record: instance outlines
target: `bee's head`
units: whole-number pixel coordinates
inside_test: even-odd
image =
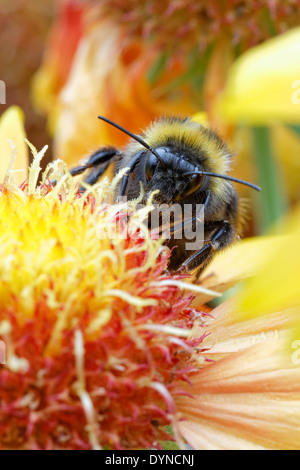
[[[251,183],[224,174],[220,174],[205,170],[205,161],[202,165],[201,156],[197,155],[197,165],[190,154],[189,157],[185,154],[170,147],[160,147],[155,149],[155,154],[148,152],[145,163],[144,170],[144,181],[147,192],[159,190],[159,194],[156,197],[157,202],[170,204],[176,202],[176,203],[193,202],[201,203],[205,198],[208,190],[212,190],[212,182],[215,183],[216,179],[228,180],[246,185],[260,191],[259,187]]]
[[[218,187],[222,192],[222,185],[217,183],[217,178],[238,182],[256,189],[261,190],[258,186],[227,175],[229,155],[226,144],[220,139],[216,133],[195,122],[188,118],[163,118],[153,124],[141,137],[134,134],[100,115],[99,118],[107,122],[128,135],[138,144],[132,144],[132,150],[128,171],[124,177],[120,192],[120,196],[124,195],[127,187],[129,174],[137,174],[138,180],[143,182],[147,193],[158,190],[159,194],[156,198],[156,202],[170,204],[190,200],[200,203],[207,191]]]
[[[200,172],[201,168],[196,166],[187,159],[186,156],[179,151],[169,146],[161,147],[155,149],[155,154],[147,151],[144,167],[144,182],[147,193],[157,190],[160,192],[155,196],[157,202],[169,204],[176,202],[179,203],[194,198],[201,199],[201,193],[203,194],[207,188],[208,181],[203,181],[203,176]],[[185,176],[188,172],[189,176]]]

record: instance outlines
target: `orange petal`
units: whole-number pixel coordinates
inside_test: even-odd
[[[294,366],[291,359],[291,355],[286,355],[281,340],[267,340],[261,343],[226,357],[200,370],[192,379],[193,385],[192,392],[196,395],[195,399],[180,397],[176,400],[178,408],[186,420],[179,424],[180,430],[189,443],[196,449],[248,449],[261,447],[271,449],[300,449],[300,369]]]
[[[211,312],[212,317],[207,317],[206,322],[206,330],[209,334],[201,344],[202,347],[208,349],[205,354],[206,357],[215,360],[233,353],[240,351],[269,339],[277,339],[292,328],[294,320],[293,312],[289,310],[281,311],[271,314],[267,314],[244,320],[232,313],[236,308],[238,297],[236,296],[221,304]]]

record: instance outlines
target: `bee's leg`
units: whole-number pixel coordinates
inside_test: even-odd
[[[216,252],[228,245],[232,241],[234,237],[235,231],[233,226],[227,221],[221,221],[212,233],[210,237],[208,242],[198,251],[188,258],[186,260],[180,267],[178,271],[181,272],[188,272],[192,271],[197,268],[200,268],[198,272],[199,274],[208,263],[214,254]]]
[[[120,197],[121,200],[125,195],[128,184],[129,176],[134,170],[136,166],[139,162],[144,152],[145,151],[140,151],[131,159],[128,165],[128,170],[125,174],[122,179],[119,197]]]
[[[187,220],[184,220],[180,223],[173,225],[169,230],[171,235],[172,235],[177,232],[176,231],[180,229],[181,231],[188,224],[192,224],[192,227],[196,220],[204,220],[205,211],[207,207],[208,203],[210,199],[211,193],[209,190],[207,193],[207,195],[203,205],[198,213],[191,218]]]
[[[101,167],[95,168],[90,172],[90,173],[84,180],[85,183],[89,185],[94,185],[100,178],[105,172],[111,163],[112,162],[108,162],[104,165],[99,166]],[[80,191],[84,191],[85,189],[86,188],[80,187]]]
[[[98,166],[111,161],[113,157],[115,157],[118,152],[117,148],[109,147],[107,148],[100,149],[95,152],[82,164],[78,166],[73,168],[69,171],[72,176],[74,176],[78,175],[82,173],[86,170],[90,168]],[[93,183],[88,183],[91,184],[95,184]]]

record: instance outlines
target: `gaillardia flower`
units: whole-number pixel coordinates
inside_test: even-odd
[[[191,294],[183,295],[182,287],[202,291],[201,287],[189,285],[178,278],[164,274],[169,256],[159,240],[152,240],[142,222],[149,208],[134,212],[135,203],[127,208],[109,205],[109,197],[113,186],[104,181],[95,189],[80,196],[78,188],[67,174],[59,178],[57,162],[49,166],[39,186],[35,185],[40,171],[39,162],[43,152],[39,154],[33,149],[35,156],[27,181],[19,188],[12,185],[9,172],[1,189],[0,204],[1,261],[0,272],[0,339],[6,346],[6,359],[0,370],[0,440],[2,448],[66,449],[160,447],[160,440],[172,439],[163,428],[168,425],[172,427],[178,440],[177,422],[179,418],[174,399],[181,392],[182,385],[195,367],[191,358],[194,347],[201,342],[204,331],[197,338],[189,339],[193,326],[202,324],[205,313],[191,307]],[[53,188],[47,176],[51,169],[57,184]]]
[[[300,369],[291,358],[286,341],[296,316],[289,311],[293,304],[280,303],[280,312],[273,304],[266,313],[244,315],[249,305],[235,296],[212,310],[205,305],[206,301],[241,278],[250,278],[259,269],[255,261],[273,243],[273,239],[245,242],[216,259],[197,282],[167,272],[169,251],[160,240],[154,239],[143,222],[152,205],[137,209],[137,201],[112,205],[112,192],[120,174],[111,182],[105,179],[81,195],[76,183],[65,170],[61,160],[51,164],[39,178],[41,159],[45,149],[38,154],[31,145],[35,157],[27,179],[19,188],[14,184],[12,168],[7,172],[0,192],[0,340],[5,346],[5,363],[0,366],[0,448],[39,449],[120,449],[161,448],[165,441],[174,440],[182,447],[185,440],[196,449],[216,448],[300,448]],[[269,258],[275,254],[270,249]]]

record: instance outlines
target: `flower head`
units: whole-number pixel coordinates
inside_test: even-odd
[[[6,346],[6,362],[0,369],[0,394],[1,412],[0,441],[2,447],[51,449],[58,448],[78,449],[107,447],[116,448],[160,447],[159,441],[166,439],[165,425],[173,425],[176,434],[178,415],[173,397],[181,393],[181,385],[194,367],[191,361],[192,348],[201,341],[203,332],[192,341],[188,339],[195,323],[202,323],[202,313],[191,307],[192,295],[182,295],[182,283],[164,273],[169,257],[168,250],[162,248],[160,240],[152,240],[141,222],[149,208],[134,213],[135,201],[127,208],[108,205],[111,189],[105,181],[96,188],[81,197],[72,178],[66,174],[59,179],[57,164],[50,166],[44,175],[40,186],[36,186],[41,156],[32,147],[35,157],[27,180],[19,189],[7,182],[1,188],[0,203],[1,263],[0,272],[0,335]],[[52,186],[48,177],[48,170],[55,170],[56,187]],[[128,212],[132,221],[127,224]]]

